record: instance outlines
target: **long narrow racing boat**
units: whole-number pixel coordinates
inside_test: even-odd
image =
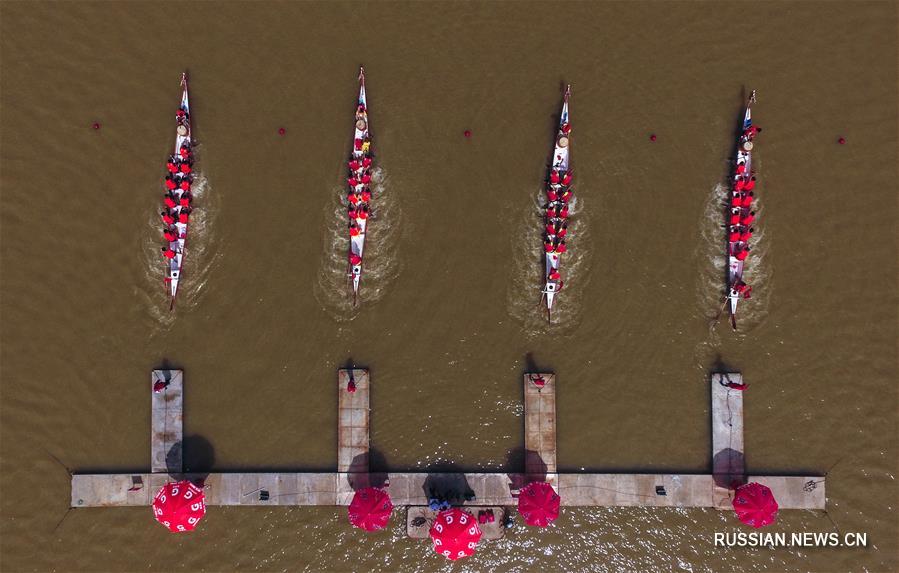
[[[170,297],[170,311],[174,307],[181,280],[192,200],[191,187],[193,180],[192,170],[193,158],[191,123],[188,90],[187,74],[183,72],[181,80],[182,91],[179,108],[176,113],[176,134],[174,150],[167,163],[168,172],[165,179],[165,208],[162,213],[164,226],[163,234],[169,248],[163,248],[166,260],[166,271],[164,281]]]
[[[572,175],[569,165],[571,129],[569,117],[570,86],[566,86],[558,129],[556,136],[552,163],[550,167],[546,190],[546,203],[544,207],[544,272],[544,283],[542,293],[546,306],[547,320],[551,323],[553,306],[555,297],[563,287],[563,281],[561,275],[561,255],[567,251],[566,241],[569,204],[572,198]]]
[[[372,178],[372,159],[364,69],[360,67],[359,80],[360,85],[354,120],[354,135],[352,152],[348,164],[348,191],[347,195],[348,223],[350,238],[348,256],[348,277],[352,287],[353,306],[356,305],[361,281],[365,238],[371,213],[372,194],[370,185]]]
[[[736,330],[736,317],[738,304],[741,298],[750,298],[751,287],[743,281],[745,261],[750,251],[750,241],[753,229],[752,224],[756,216],[752,208],[752,203],[754,199],[755,175],[753,171],[752,155],[755,136],[761,129],[753,125],[751,115],[751,106],[756,100],[756,93],[753,89],[747,102],[737,147],[735,166],[730,194],[726,209],[728,270],[727,283],[728,290],[725,303],[728,307],[732,329]]]

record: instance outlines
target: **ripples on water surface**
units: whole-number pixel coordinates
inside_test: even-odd
[[[349,238],[347,228],[347,203],[345,187],[336,187],[329,192],[332,200],[326,203],[322,258],[317,280],[314,287],[316,299],[337,320],[353,320],[367,303],[374,303],[384,296],[392,281],[396,279],[402,267],[396,253],[398,235],[403,227],[402,212],[398,201],[389,190],[389,180],[383,167],[375,167],[372,171],[372,215],[367,226],[364,251],[365,257],[357,304],[352,306],[352,288],[347,275],[347,254],[349,246]]]
[[[752,571],[898,571],[896,508],[897,289],[895,196],[897,31],[895,3],[636,3],[178,3],[176,12],[153,3],[0,3],[0,255],[0,375],[0,569],[4,571]],[[372,368],[372,443],[392,470],[448,466],[509,470],[509,452],[522,446],[521,373],[532,364],[558,373],[559,464],[568,471],[708,471],[708,368],[717,363],[742,370],[751,386],[746,396],[746,460],[753,472],[828,472],[828,515],[785,510],[771,532],[860,531],[869,533],[868,549],[722,549],[712,546],[713,532],[740,530],[729,513],[709,510],[565,509],[556,525],[542,532],[516,526],[503,541],[484,544],[474,558],[453,565],[403,534],[399,514],[387,532],[367,536],[350,528],[339,508],[210,508],[198,532],[170,536],[145,508],[69,511],[69,476],[49,453],[76,471],[140,471],[148,465],[148,370],[166,362],[186,368],[185,432],[213,443],[215,470],[333,470],[336,367],[351,361]],[[724,291],[721,207],[734,131],[746,88],[758,89],[760,206],[757,241],[746,272],[756,295],[743,305],[740,332],[707,327]],[[180,72],[190,72],[201,183],[177,309],[169,314],[163,286],[157,209]],[[351,309],[346,291],[343,189],[334,173],[347,154],[346,102],[356,94],[358,65],[365,64],[377,125],[376,149],[383,157],[358,309]],[[547,327],[540,305],[542,161],[557,121],[561,84],[571,82],[578,201],[554,324]],[[113,214],[98,213],[96,193],[113,202]],[[753,31],[736,58],[737,29]]]

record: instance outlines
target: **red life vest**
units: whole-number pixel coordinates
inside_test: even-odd
[[[366,190],[363,190],[361,194],[362,201],[365,202],[369,202],[371,199],[371,195],[370,191]]]
[[[545,243],[544,247],[546,253],[550,253],[553,252],[553,245],[550,243]]]
[[[361,181],[363,184],[367,184],[370,183],[371,179],[371,176],[368,174],[366,174],[362,176]]]
[[[571,183],[572,177],[572,173],[568,172],[563,176],[562,180],[562,184],[564,185],[568,185]]]
[[[744,190],[749,191],[753,190],[755,185],[755,181],[754,179],[750,179],[745,183]]]
[[[170,259],[170,260],[175,258],[177,253],[174,251],[170,249],[165,249],[164,254],[165,258]]]
[[[553,224],[548,224],[545,229],[548,236],[554,236],[556,233],[555,225]]]
[[[174,190],[177,186],[173,179],[167,179],[166,178],[165,183],[166,188],[170,190]]]
[[[185,174],[189,174],[191,172],[191,168],[190,165],[186,163],[182,163],[180,166],[180,172]]]
[[[547,190],[547,197],[549,201],[556,201],[557,199],[557,195],[554,190],[549,189],[551,190]]]
[[[568,217],[569,212],[567,206],[563,206],[559,214],[559,217],[564,219]]]
[[[353,237],[358,236],[360,235],[360,231],[358,227],[352,226],[354,227],[350,227],[349,232],[350,236]]]
[[[366,220],[368,216],[368,212],[364,210],[360,210],[357,214],[358,219],[365,220]]]
[[[186,210],[181,210],[178,215],[178,219],[179,223],[185,224],[188,223],[189,218],[189,214]]]
[[[174,208],[177,204],[173,197],[167,194],[164,198],[164,202],[167,207],[170,208]]]
[[[559,182],[560,178],[559,172],[557,170],[553,170],[550,175],[550,179],[551,183],[556,184],[560,183]]]
[[[162,219],[165,223],[170,225],[174,223],[175,220],[170,214],[166,213],[162,213]]]
[[[567,251],[567,248],[564,242],[560,242],[555,249],[556,253],[563,253]]]
[[[354,253],[352,254],[351,254],[349,258],[352,265],[358,265],[362,262],[362,258]]]
[[[742,261],[746,259],[748,255],[748,251],[744,249],[739,251],[736,255],[737,260]]]

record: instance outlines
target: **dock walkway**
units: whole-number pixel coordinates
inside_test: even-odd
[[[481,473],[399,472],[376,475],[369,471],[369,414],[371,381],[367,369],[340,370],[338,374],[338,472],[181,474],[182,404],[184,377],[181,371],[154,371],[154,383],[160,374],[172,382],[161,394],[152,394],[152,455],[150,472],[134,474],[76,474],[72,475],[71,507],[147,506],[163,483],[175,479],[205,480],[206,505],[348,506],[355,490],[368,485],[387,486],[395,506],[426,506],[436,488],[459,493],[453,504],[475,508],[488,506],[504,507],[517,505],[517,489],[530,480],[546,479],[559,491],[564,506],[630,506],[731,508],[732,482],[756,481],[770,487],[782,509],[825,509],[825,478],[820,476],[745,476],[743,445],[743,393],[721,383],[743,383],[738,373],[711,376],[713,468],[711,474],[638,474],[558,473],[556,445],[555,400],[557,386],[555,374],[542,374],[545,385],[539,389],[530,374],[524,377],[525,424],[524,429],[526,450],[533,453],[519,473]],[[351,371],[356,392],[347,392]]]

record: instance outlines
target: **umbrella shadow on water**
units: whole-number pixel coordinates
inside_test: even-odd
[[[510,490],[514,491],[518,491],[529,483],[537,481],[546,481],[547,477],[547,465],[537,451],[527,449],[523,447],[517,447],[510,450],[507,459],[507,466],[511,472],[507,474],[510,481]]]
[[[722,488],[733,489],[745,483],[745,459],[743,453],[731,448],[726,448],[716,453],[713,459],[713,470],[714,480],[717,486]]]
[[[177,480],[188,479],[197,484],[202,484],[212,470],[215,464],[215,451],[213,445],[204,437],[197,435],[186,436],[181,442],[176,442],[168,452],[166,458],[166,463],[169,474]]]
[[[354,492],[368,487],[382,488],[389,485],[388,480],[386,461],[383,455],[376,449],[370,448],[367,453],[360,454],[354,457],[349,467],[347,479]]]
[[[429,473],[425,479],[423,486],[423,490],[427,500],[435,499],[448,502],[454,505],[459,505],[465,502],[469,502],[475,499],[475,493],[469,485],[465,476],[463,473]]]

